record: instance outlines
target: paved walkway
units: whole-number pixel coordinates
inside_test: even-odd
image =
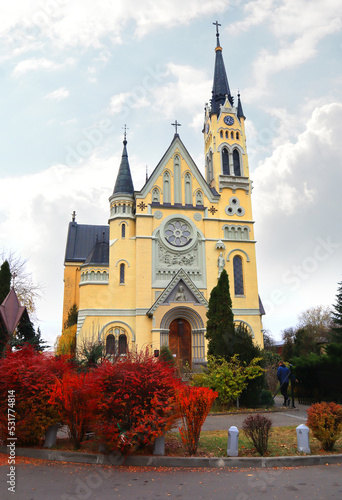
[[[305,424],[307,419],[307,409],[310,407],[306,405],[300,405],[297,400],[295,403],[296,408],[282,409],[282,397],[278,398],[275,398],[275,404],[274,408],[278,411],[264,411],[261,409],[259,413],[266,415],[271,419],[274,427],[278,427],[285,426]],[[227,430],[233,425],[240,429],[242,428],[243,421],[249,416],[245,413],[240,414],[223,414],[209,415],[202,427],[202,430]]]

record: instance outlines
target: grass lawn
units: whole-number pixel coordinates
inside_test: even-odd
[[[303,454],[297,452],[297,445],[296,426],[288,426],[286,427],[275,427],[271,430],[267,456],[298,456]],[[228,436],[228,431],[202,431],[198,449],[196,456],[209,457],[225,457],[226,453]],[[165,437],[165,455],[170,456],[188,456],[188,453],[184,450],[179,433],[175,432],[168,432]],[[260,456],[252,444],[248,440],[244,434],[243,430],[239,430],[239,457],[256,457]],[[335,453],[342,453],[342,435],[335,444],[334,448],[330,453],[323,450],[318,440],[313,437],[310,432],[310,440],[311,454],[315,455]],[[84,452],[98,453],[99,442],[95,439],[90,439],[82,443],[81,448],[77,451]],[[59,439],[55,448],[61,450],[72,450],[72,446],[67,439]],[[149,455],[153,453],[152,448],[145,448],[135,453],[141,455]]]

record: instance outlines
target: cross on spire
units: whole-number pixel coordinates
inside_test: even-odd
[[[216,25],[216,35],[219,36],[219,34],[218,27],[222,25],[218,23],[218,22],[217,20],[214,24],[213,22],[213,25]]]
[[[170,124],[175,127],[175,134],[179,133],[177,131],[177,129],[178,127],[182,125],[181,124],[177,122],[179,121],[175,120],[175,123]]]
[[[124,141],[127,142],[126,139],[127,134],[127,130],[129,130],[129,129],[126,125],[125,123],[124,127],[122,127],[124,130]]]
[[[75,222],[76,217],[76,213],[77,212],[73,211],[72,216],[72,222]]]

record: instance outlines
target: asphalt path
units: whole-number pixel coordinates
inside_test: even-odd
[[[41,461],[37,465],[25,464],[18,464],[16,472],[16,486],[15,493],[8,492],[6,484],[7,466],[0,467],[0,500],[99,500],[116,499],[143,500],[171,498],[175,499],[236,500],[275,499],[279,500],[308,499],[313,500],[342,499],[342,465],[317,466],[293,468],[255,469],[234,469],[224,468],[218,469],[130,467],[116,467],[96,465],[80,465],[65,463]]]
[[[307,419],[307,410],[309,406],[299,404],[296,400],[295,404],[296,408],[290,408],[282,409],[281,404],[282,398],[276,398],[275,407],[275,411],[264,412],[261,410],[258,412],[270,418],[274,427],[275,427],[305,424]],[[239,429],[241,429],[244,421],[249,415],[245,413],[234,413],[232,414],[223,414],[209,415],[202,426],[202,430],[228,430],[231,426],[235,426]]]

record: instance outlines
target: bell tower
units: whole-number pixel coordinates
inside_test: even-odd
[[[255,249],[254,226],[251,195],[252,185],[249,175],[248,157],[246,148],[245,119],[239,92],[236,100],[232,96],[225,68],[219,36],[219,23],[215,21],[216,33],[215,62],[212,95],[209,103],[205,107],[204,127],[205,177],[212,193],[220,197],[215,214],[217,219],[220,238],[216,245],[216,249],[219,265],[224,266],[229,276],[234,318],[235,322],[243,322],[253,334],[255,340],[259,345],[263,345],[261,317],[264,311],[258,295],[257,270]]]
[[[245,120],[239,93],[237,106],[234,105],[234,99],[231,94],[222,54],[222,48],[220,44],[218,27],[221,25],[216,21],[216,39],[214,76],[211,103],[206,105],[204,124],[205,160],[205,173],[208,184],[218,192],[227,187],[232,189],[243,188],[248,194],[250,187],[248,160],[246,151]]]

